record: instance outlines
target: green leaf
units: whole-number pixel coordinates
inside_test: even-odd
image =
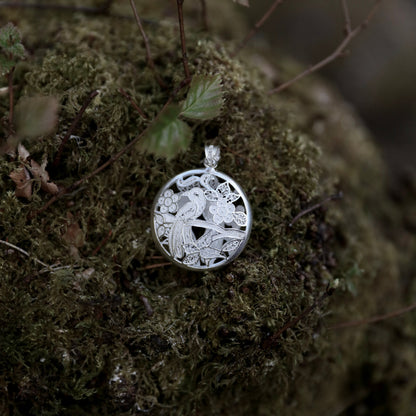
[[[206,120],[211,119],[219,115],[223,102],[223,93],[221,84],[221,80],[219,76],[194,76],[191,83],[189,91],[185,100],[182,105],[181,115],[188,118],[200,120]]]
[[[186,123],[178,119],[180,111],[179,107],[170,105],[151,128],[140,143],[140,147],[145,150],[158,156],[162,156],[170,159],[177,155],[182,150],[186,150],[188,147],[192,138],[192,130]]]
[[[8,74],[12,68],[16,65],[17,61],[25,58],[26,54],[25,48],[21,42],[21,36],[19,30],[11,23],[9,23],[0,29],[0,72],[1,76]]]
[[[21,139],[26,138],[30,139],[39,137],[50,133],[54,130],[57,123],[58,102],[56,98],[48,96],[43,97],[25,97],[21,98],[15,108],[14,123],[16,130],[16,136]]]

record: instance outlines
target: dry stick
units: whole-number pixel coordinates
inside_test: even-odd
[[[345,27],[344,27],[346,35],[347,34],[351,33],[352,28],[351,23],[351,19],[349,10],[347,2],[347,0],[341,0],[344,17],[345,23]]]
[[[370,318],[354,321],[346,322],[330,326],[327,328],[331,330],[334,329],[338,329],[358,326],[368,324],[379,322],[388,319],[396,317],[413,310],[416,309],[416,303],[392,312],[387,314],[377,316]]]
[[[247,44],[249,40],[253,37],[268,19],[272,14],[277,7],[277,6],[281,4],[284,0],[275,0],[274,2],[262,17],[259,21],[256,22],[254,26],[237,47],[235,51],[231,55],[231,57],[235,57]]]
[[[163,267],[172,265],[172,263],[170,262],[166,262],[162,263],[154,264],[144,266],[144,267],[137,269],[140,271],[149,270],[151,269]]]
[[[279,86],[269,91],[268,90],[268,94],[278,93],[285,89],[286,89],[302,78],[310,74],[319,70],[323,67],[329,64],[335,60],[339,57],[343,55],[347,47],[355,37],[356,37],[367,27],[381,3],[382,0],[376,0],[374,5],[364,20],[354,29],[349,31],[343,40],[331,54],[325,58],[309,68],[288,81],[285,82]],[[346,23],[346,27],[348,27],[348,23]],[[349,14],[345,15],[349,17]]]
[[[144,30],[141,20],[139,16],[135,5],[134,0],[130,0],[131,7],[133,11],[136,22],[138,26],[144,42],[146,53],[147,66],[151,69],[155,78],[159,85],[163,88],[167,88],[167,85],[162,79],[156,71],[154,62],[151,54],[149,40]]]
[[[186,80],[190,79],[190,73],[188,65],[188,61],[186,45],[184,26],[183,7],[184,0],[177,0],[178,17],[179,23],[180,35],[182,54],[182,58],[185,76]]]
[[[15,245],[3,240],[0,240],[0,243],[5,245],[23,254],[32,259],[37,263],[50,270],[52,269],[51,266],[50,266],[36,258],[37,257],[32,256],[26,251]]]
[[[12,67],[10,71],[7,75],[8,83],[9,104],[9,108],[8,125],[9,135],[13,135],[13,128],[14,106],[14,99],[13,82],[13,78],[15,67]]]
[[[108,241],[110,238],[112,234],[112,230],[110,229],[109,233],[107,235],[99,244],[90,255],[95,256]]]
[[[130,101],[131,105],[133,106],[143,119],[147,120],[148,118],[143,111],[132,98],[123,88],[119,88],[119,92]]]
[[[278,340],[283,333],[287,330],[293,327],[300,321],[310,313],[317,307],[322,304],[325,299],[329,297],[334,293],[335,289],[328,287],[323,295],[322,295],[314,301],[312,305],[307,308],[295,318],[287,323],[278,331],[269,337],[265,339],[262,343],[263,348],[270,348],[277,345]]]
[[[201,17],[204,31],[208,31],[209,28],[208,23],[207,10],[206,1],[204,0],[200,0],[201,8]]]
[[[344,193],[340,192],[339,193],[329,196],[320,202],[302,211],[294,217],[290,223],[289,222],[289,227],[292,227],[294,223],[298,221],[301,217],[321,207],[326,203],[330,201],[339,199],[343,198],[343,194]]]
[[[56,167],[59,165],[63,150],[70,137],[76,128],[80,121],[85,111],[91,102],[99,93],[98,91],[93,91],[88,97],[84,103],[80,110],[74,119],[72,123],[62,141],[60,145],[56,156],[53,162],[53,166]]]

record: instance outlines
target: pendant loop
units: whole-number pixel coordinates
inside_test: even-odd
[[[220,149],[218,146],[210,145],[209,146],[205,146],[205,153],[204,166],[207,168],[215,169],[217,166],[220,159]]]

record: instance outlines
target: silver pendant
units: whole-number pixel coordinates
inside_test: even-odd
[[[211,145],[205,147],[205,169],[197,169],[184,172],[176,176],[165,184],[156,196],[152,211],[151,227],[153,236],[157,246],[166,257],[175,264],[186,269],[203,271],[215,269],[224,266],[232,261],[242,252],[249,238],[252,222],[251,208],[244,192],[238,184],[228,176],[215,170],[220,158],[220,148]]]

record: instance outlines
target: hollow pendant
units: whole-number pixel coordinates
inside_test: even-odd
[[[220,157],[220,148],[211,145],[205,147],[205,168],[186,171],[176,176],[165,184],[156,196],[152,211],[151,226],[153,236],[157,246],[166,257],[175,264],[186,269],[199,271],[210,270],[225,266],[235,259],[242,251],[247,243],[251,231],[252,219],[251,209],[247,198],[243,190],[232,178],[216,170]]]

